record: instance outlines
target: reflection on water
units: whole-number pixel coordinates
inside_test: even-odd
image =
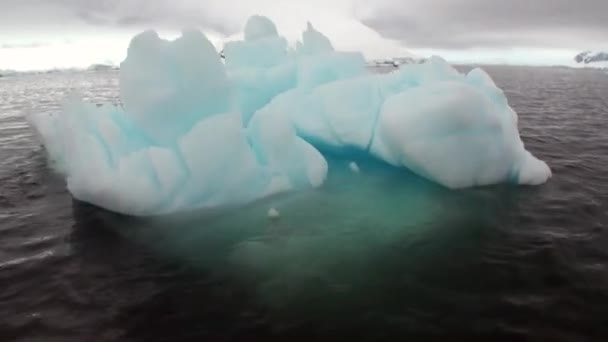
[[[78,204],[74,206],[75,218],[85,217],[83,230],[90,230],[92,214],[104,227],[154,251],[162,258],[229,280],[232,285],[246,288],[258,304],[267,309],[274,321],[292,325],[291,319],[309,320],[322,329],[340,324],[340,317],[349,317],[341,324],[352,324],[354,320],[388,322],[382,317],[393,308],[398,312],[405,307],[422,315],[434,305],[445,301],[465,304],[470,298],[454,296],[454,291],[466,290],[472,297],[486,285],[478,278],[485,266],[479,255],[501,235],[493,228],[504,224],[517,212],[517,197],[522,194],[515,188],[503,186],[454,192],[442,188],[413,175],[369,160],[357,161],[362,171],[358,174],[351,171],[346,160],[330,160],[330,177],[324,188],[279,196],[239,208],[144,219],[125,217],[97,210],[93,213],[88,205]],[[268,219],[267,212],[270,207],[277,208],[282,216],[276,220]],[[417,323],[413,315],[408,323],[411,330]],[[351,312],[356,312],[363,317],[352,317]]]

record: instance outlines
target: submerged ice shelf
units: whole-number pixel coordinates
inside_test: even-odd
[[[175,41],[163,40],[153,31],[144,32],[133,39],[120,70],[120,93],[124,108],[92,105],[72,98],[59,115],[34,115],[29,118],[58,170],[65,175],[69,191],[78,199],[118,212],[133,215],[150,215],[244,203],[284,191],[321,186],[327,176],[328,164],[319,150],[355,151],[372,156],[394,166],[407,168],[421,176],[450,188],[458,188],[507,182],[536,185],[544,182],[552,175],[549,167],[526,151],[517,129],[517,115],[509,106],[505,95],[481,68],[462,75],[441,59],[436,57],[423,64],[405,66],[397,71],[382,75],[369,73],[362,53],[335,51],[329,39],[309,25],[295,48],[290,48],[269,19],[255,15],[247,23],[243,41],[231,42],[224,47],[225,65],[209,40],[199,31],[186,31]]]

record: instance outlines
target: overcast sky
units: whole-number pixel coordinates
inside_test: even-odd
[[[111,62],[118,63],[124,56],[130,36],[143,29],[153,28],[170,37],[185,27],[197,27],[203,30],[220,49],[225,40],[237,38],[247,17],[253,14],[267,15],[276,22],[280,32],[292,41],[298,38],[308,19],[330,38],[339,49],[361,50],[370,58],[388,57],[405,54],[409,51],[419,55],[438,54],[456,62],[462,61],[551,64],[569,61],[576,52],[587,49],[608,49],[608,0],[304,0],[300,1],[286,0],[0,0],[0,69],[36,69],[52,67],[83,66],[93,63]]]

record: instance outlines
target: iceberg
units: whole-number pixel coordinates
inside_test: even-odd
[[[422,176],[450,188],[461,188],[498,183],[504,181],[535,185],[545,182],[551,173],[547,165],[527,152],[517,130],[517,115],[508,105],[506,97],[483,70],[475,69],[466,75],[460,74],[443,60],[435,56],[427,64],[406,66],[389,75],[371,75],[334,82],[308,90],[294,89],[277,96],[270,104],[261,109],[260,113],[288,113],[299,135],[318,146],[334,149],[350,148],[363,151],[396,166],[405,167]]]
[[[163,214],[178,211],[240,204],[291,189],[321,185],[327,174],[327,162],[315,148],[296,135],[287,118],[270,115],[258,115],[248,128],[243,126],[238,106],[235,100],[235,89],[211,42],[200,31],[185,31],[181,37],[172,42],[161,39],[155,32],[147,31],[135,37],[131,42],[126,60],[122,63],[120,73],[120,94],[124,108],[109,106],[99,107],[71,98],[59,115],[36,115],[29,118],[59,171],[66,176],[68,189],[75,198],[120,213],[141,216]]]
[[[437,56],[422,64],[407,65],[389,74],[371,74],[361,53],[336,51],[328,38],[308,24],[301,41],[292,49],[267,17],[253,16],[246,23],[244,40],[225,43],[224,49],[225,63],[204,34],[196,30],[187,30],[175,41],[162,40],[154,31],[143,32],[132,39],[126,59],[120,66],[120,94],[123,106],[96,106],[71,97],[61,112],[55,115],[34,115],[28,118],[58,171],[65,176],[68,189],[75,198],[119,213],[141,216],[164,214],[200,208],[212,208],[242,204],[285,191],[322,186],[330,169],[321,151],[364,154],[384,161],[388,166],[406,168],[425,178],[453,189],[507,182],[535,185],[545,182],[552,175],[549,167],[526,150],[518,132],[517,117],[504,94],[483,70],[475,69],[467,74],[461,74]]]

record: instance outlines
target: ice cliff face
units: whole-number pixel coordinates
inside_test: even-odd
[[[29,119],[60,172],[65,175],[69,191],[78,199],[118,212],[134,215],[153,215],[197,208],[207,208],[243,203],[283,191],[321,186],[330,170],[320,150],[355,151],[380,159],[393,166],[408,168],[421,176],[450,188],[459,188],[503,182],[540,185],[552,175],[548,166],[525,150],[517,128],[517,115],[509,106],[504,94],[481,68],[462,75],[440,58],[433,58],[423,64],[406,65],[394,72],[382,75],[369,73],[361,53],[335,51],[329,39],[309,25],[295,48],[291,50],[272,22],[256,15],[247,22],[244,41],[227,43],[224,48],[225,64],[206,36],[197,31],[186,31],[175,41],[162,40],[154,31],[144,32],[133,39],[120,70],[120,93],[124,108],[109,106],[98,107],[72,98],[59,115],[35,115]]]

